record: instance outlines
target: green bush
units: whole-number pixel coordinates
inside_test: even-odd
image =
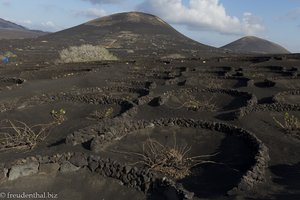
[[[300,136],[300,121],[296,116],[292,115],[291,115],[287,112],[285,112],[282,120],[277,120],[274,116],[273,118],[276,123],[285,131],[288,133],[294,134],[298,136]]]
[[[64,63],[69,63],[88,62],[96,61],[109,60],[118,60],[118,58],[112,54],[105,48],[101,46],[95,46],[87,44],[79,46],[72,46],[66,49],[63,49],[59,54],[60,58],[59,62]]]

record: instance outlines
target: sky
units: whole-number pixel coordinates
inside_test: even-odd
[[[133,11],[139,11],[153,14],[158,16],[170,24],[181,33],[193,39],[202,43],[217,47],[222,46],[235,40],[247,35],[257,36],[278,43],[294,53],[300,53],[300,0],[0,0],[0,18],[8,20],[32,29],[55,32],[81,24],[93,19],[115,13]]]

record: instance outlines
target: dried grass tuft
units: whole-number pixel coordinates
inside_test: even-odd
[[[201,164],[208,163],[215,163],[214,161],[206,160],[204,159],[218,154],[208,155],[202,155],[191,157],[187,156],[191,149],[191,146],[186,145],[182,146],[176,144],[176,137],[174,133],[174,144],[171,146],[164,145],[154,139],[149,138],[144,142],[142,147],[143,153],[118,151],[117,153],[123,153],[137,156],[142,160],[132,164],[133,165],[142,164],[150,170],[156,172],[161,173],[175,179],[181,179],[190,175],[191,173],[191,169],[196,166]]]

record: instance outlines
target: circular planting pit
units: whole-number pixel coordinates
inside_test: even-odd
[[[45,67],[39,66],[33,70],[25,70],[21,72],[21,76],[26,78],[27,79],[55,79],[71,77],[76,76],[83,76],[87,74],[92,72],[96,72],[100,67],[94,64],[85,65],[73,63],[71,64],[53,65],[49,67]]]
[[[95,71],[89,68],[85,68],[87,69],[71,70],[66,70],[62,71],[59,73],[53,73],[52,71],[51,80],[52,79],[67,78],[67,77],[78,76],[80,75],[81,76],[86,74],[90,72],[94,72]],[[49,72],[47,73],[51,73],[51,72]]]
[[[286,89],[294,90],[296,89],[300,89],[300,83],[299,79],[278,79],[276,80],[277,84]]]
[[[141,121],[129,121],[117,123],[114,126],[110,124],[105,127],[105,125],[94,126],[93,130],[95,134],[91,141],[90,146],[91,150],[104,156],[112,158],[132,167],[144,168],[160,177],[165,176],[179,184],[181,183],[187,191],[194,192],[196,196],[206,196],[223,195],[227,193],[234,193],[240,190],[249,190],[256,184],[264,180],[264,174],[268,159],[268,150],[253,134],[243,129],[221,123],[189,120],[187,119],[159,119],[161,120]],[[165,167],[160,165],[155,166],[155,163],[148,162],[148,158],[157,155],[163,155],[167,152],[179,156],[182,162],[179,166],[179,172],[169,166]],[[72,134],[67,140],[75,142],[82,139],[81,135]],[[171,160],[165,163],[173,163],[172,159],[176,159],[171,156]]]
[[[259,104],[257,105],[244,107],[239,110],[236,114],[238,117],[242,117],[252,112],[263,112],[267,111],[276,112],[283,112],[300,111],[300,105],[298,99],[300,98],[298,97],[300,93],[299,90],[293,90],[291,91],[287,91],[281,92],[277,94],[272,98],[272,102],[274,102],[275,103],[267,104]]]
[[[144,88],[137,88],[122,86],[117,86],[113,87],[105,87],[102,89],[104,93],[106,93],[112,96],[112,97],[125,98],[123,99],[133,100],[137,99],[137,98],[145,96],[149,94],[149,90]]]
[[[182,76],[181,69],[180,69],[173,67],[168,67],[164,66],[163,68],[156,68],[152,66],[151,65],[151,69],[145,68],[136,69],[128,72],[128,73],[130,77],[134,77],[135,80],[139,79],[142,80],[146,78],[146,80],[150,81],[154,81],[159,85],[173,85],[178,83],[180,77]]]
[[[133,107],[133,104],[126,101],[106,98],[97,100],[97,102],[81,101],[77,99],[77,101],[68,99],[60,98],[56,99],[57,97],[52,98],[49,96],[37,96],[27,101],[21,101],[16,103],[10,107],[6,106],[3,111],[9,110],[9,112],[4,112],[0,114],[0,121],[5,123],[1,124],[0,143],[0,150],[22,149],[32,149],[38,146],[53,144],[57,141],[64,140],[67,134],[99,122],[100,120],[111,119],[120,115]],[[18,134],[20,130],[22,134]],[[57,135],[59,134],[56,133],[66,133]],[[3,127],[7,127],[4,130]]]
[[[245,172],[254,164],[255,153],[251,147],[247,147],[247,145],[243,139],[233,136],[229,136],[224,133],[217,132],[212,130],[191,128],[173,127],[160,127],[140,130],[129,134],[120,140],[113,143],[108,147],[104,151],[109,153],[110,157],[116,160],[130,164],[135,164],[140,168],[145,166],[152,168],[153,172],[156,172],[174,179],[189,191],[194,192],[197,197],[209,197],[215,195],[223,195],[236,186]],[[160,153],[163,158],[157,158],[157,163],[154,158]],[[154,160],[149,161],[143,156],[148,156]],[[169,156],[171,157],[165,161],[163,159]],[[175,168],[177,162],[180,169]],[[160,164],[159,161],[165,162]]]
[[[300,100],[300,94],[296,95],[288,95],[284,97],[284,101],[289,104],[299,104]]]
[[[197,69],[186,72],[182,72],[183,76],[187,77],[204,78],[208,78],[221,77],[225,72],[224,73],[220,73],[216,68],[215,70],[207,69],[197,68]]]
[[[276,84],[276,82],[269,80],[266,79],[266,80],[259,82],[254,83],[255,86],[261,88],[270,88],[275,86]]]
[[[170,109],[186,109],[196,111],[202,111],[219,112],[224,111],[235,110],[248,105],[251,104],[251,105],[256,103],[256,98],[252,95],[248,93],[235,90],[219,89],[206,89],[190,88],[185,89],[181,89],[176,91],[167,92],[160,98],[161,100],[155,104],[155,102],[151,105],[158,105],[156,104],[163,105]]]
[[[12,88],[12,87],[20,85],[24,83],[26,81],[23,79],[12,77],[6,78],[8,77],[0,77],[0,91],[2,87],[3,88]]]
[[[104,87],[100,88],[98,87],[78,89],[75,89],[69,92],[63,92],[56,94],[47,94],[48,98],[59,100],[70,101],[77,101],[94,104],[101,104],[116,103],[118,104],[122,102],[127,100],[129,101],[133,101],[141,97],[145,96],[149,94],[149,90],[142,88],[134,88],[123,86],[116,86],[114,87]]]
[[[113,197],[116,188],[121,191],[119,198],[128,198],[129,194],[140,199],[145,197],[137,191],[147,192],[148,197],[159,199],[165,194],[172,195],[178,199],[186,198],[190,199],[194,196],[202,198],[207,197],[223,197],[228,194],[235,194],[240,191],[251,190],[255,185],[264,181],[266,167],[269,159],[268,150],[263,143],[250,132],[237,127],[215,122],[197,121],[186,119],[160,119],[148,121],[127,121],[123,123],[116,123],[114,127],[107,123],[106,127],[111,127],[110,132],[105,132],[105,127],[93,128],[100,134],[92,140],[91,149],[98,154],[97,156],[79,152],[58,154],[51,156],[38,156],[21,159],[8,163],[0,164],[1,180],[1,188],[10,189],[14,186],[23,185],[22,190],[44,188],[45,184],[51,189],[61,191],[61,194],[71,194],[63,189],[67,187],[57,187],[63,184],[73,186],[69,181],[75,181],[74,188],[78,187],[76,183],[84,181],[86,185],[80,187],[88,187],[87,190],[75,190],[81,191],[101,192],[101,197]],[[146,150],[150,153],[148,157],[157,156],[161,159],[161,155],[156,153],[160,148],[168,152],[166,165],[157,164],[151,167],[145,164],[149,161],[143,157]],[[37,178],[42,184],[32,189],[31,185],[22,184]],[[114,185],[112,192],[106,188],[107,184]],[[116,185],[115,179],[121,182],[123,186]],[[87,193],[74,193],[86,197]],[[124,186],[136,189],[127,191]],[[81,172],[88,169],[94,175],[89,175],[87,171]],[[48,176],[47,181],[43,182],[44,176]],[[111,135],[111,130],[115,130],[115,135]],[[107,180],[108,176],[115,180]],[[153,142],[145,144],[149,140]],[[98,174],[102,176],[98,180]],[[49,178],[50,174],[55,178]],[[176,164],[174,169],[174,158]],[[75,191],[70,188],[71,193]],[[16,186],[15,190],[20,189]],[[132,162],[136,162],[135,166]]]
[[[91,115],[95,115],[99,114],[103,111],[107,115],[111,116],[115,116],[120,114],[126,111],[132,107],[132,104],[128,101],[124,99],[110,96],[100,92],[98,93],[94,91],[87,93],[82,93],[79,91],[75,92],[71,92],[67,93],[63,92],[50,94],[45,94],[37,96],[32,97],[27,99],[16,99],[8,101],[4,101],[0,102],[0,108],[2,112],[13,110],[21,110],[41,105],[42,104],[48,104],[67,103],[75,105],[77,104],[88,105],[97,105],[93,114],[91,110]]]
[[[95,109],[99,109],[98,105],[93,105],[78,103],[75,104],[66,102],[54,102],[52,103],[35,105],[35,106],[24,107],[0,114],[0,151],[13,150],[18,150],[25,151],[29,149],[33,149],[39,146],[46,146],[58,140],[62,139],[67,136],[61,133],[68,133],[68,131],[74,131],[79,128],[82,128],[93,122],[86,119]],[[71,128],[67,128],[67,126],[71,126]],[[109,113],[112,115],[115,113]]]
[[[274,96],[273,99],[275,102],[280,103],[292,105],[299,105],[300,99],[300,90],[293,90],[289,91],[281,92]]]
[[[135,80],[129,80],[127,79],[123,80],[117,79],[119,80],[112,80],[106,81],[112,86],[118,86],[122,85],[123,86],[132,87],[147,88],[148,83],[147,81]]]
[[[251,69],[244,70],[244,76],[249,78],[252,79],[266,79],[272,77],[272,78],[276,77],[280,77],[281,75],[281,73],[279,72],[265,70],[257,68],[253,69],[255,70]]]
[[[99,88],[85,89],[83,93],[79,91],[66,93],[63,92],[58,94],[51,95],[47,95],[42,98],[46,101],[54,102],[58,101],[67,102],[78,103],[91,104],[98,105],[98,108],[93,111],[89,114],[88,118],[94,120],[99,120],[107,118],[112,118],[120,115],[124,113],[134,107],[134,104],[130,102],[138,97],[142,94],[132,93],[127,93],[122,93],[122,97],[119,92],[111,92],[107,88],[104,93],[103,90]],[[144,92],[144,90],[141,91]]]
[[[203,88],[214,88],[218,89],[225,88],[236,88],[243,87],[247,86],[247,83],[248,79],[244,78],[236,78],[232,77],[228,78],[224,78],[206,79],[200,79],[197,77],[193,77],[191,78],[186,78],[186,85],[195,86]]]
[[[300,105],[296,104],[287,104],[277,103],[273,103],[271,104],[261,104],[253,106],[244,107],[239,110],[235,113],[236,117],[239,118],[243,117],[253,112],[285,112],[296,111],[300,111]]]
[[[131,92],[131,90],[127,93],[125,92],[121,94],[122,93],[114,90],[116,89],[112,89],[104,88],[106,89],[96,88],[86,88],[84,89],[80,89],[69,92],[62,92],[54,94],[49,94],[38,97],[34,97],[32,101],[53,102],[60,101],[65,102],[82,103],[86,104],[105,105],[118,105],[120,108],[122,112],[124,112],[133,106],[132,105],[129,101],[134,100],[139,96],[142,95],[137,93]]]
[[[93,111],[88,115],[87,119],[95,121],[98,121],[104,119],[111,119],[115,117],[116,117],[121,114],[127,110],[126,107],[122,107],[121,105],[113,104],[109,104],[107,105],[101,105],[97,106],[97,109]]]

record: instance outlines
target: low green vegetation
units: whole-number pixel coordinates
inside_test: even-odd
[[[101,120],[107,118],[112,118],[114,115],[114,109],[113,107],[109,107],[103,110],[99,110],[99,111],[97,110],[92,113],[88,118],[88,119],[95,120]]]
[[[105,113],[104,117],[105,115],[105,118],[111,117],[113,115],[114,109],[111,107],[110,107],[106,109]]]
[[[60,59],[59,60],[60,63],[71,63],[90,62],[94,61],[113,60],[118,60],[118,58],[111,53],[105,48],[99,45],[95,46],[87,44],[83,44],[85,45],[77,46],[72,46],[59,52]]]
[[[58,123],[56,124],[61,124],[64,120],[65,122],[66,116],[65,118],[66,112],[62,107],[60,110],[56,111],[57,110],[52,110],[51,113],[50,113],[54,120],[54,122]]]
[[[284,114],[283,119],[279,120],[277,118],[273,117],[273,119],[279,127],[285,131],[286,132],[290,134],[294,134],[298,136],[299,138],[300,134],[300,121],[296,116],[292,115],[287,112],[285,113]]]

